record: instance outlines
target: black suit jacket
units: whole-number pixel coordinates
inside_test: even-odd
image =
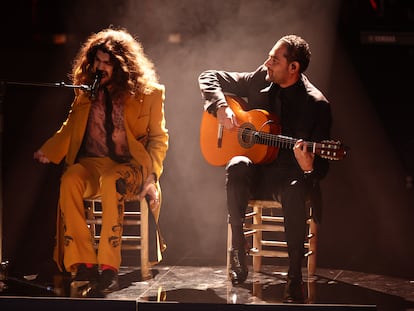
[[[214,115],[220,106],[227,105],[225,95],[233,95],[243,98],[246,102],[246,110],[255,109],[262,109],[274,112],[274,98],[280,89],[278,85],[266,81],[266,69],[263,65],[252,72],[232,72],[213,70],[207,70],[199,75],[199,84],[202,96],[205,102],[204,109]],[[332,120],[330,104],[323,94],[302,74],[300,80],[294,85],[283,90],[283,112],[281,118],[282,134],[296,138],[317,142],[330,139],[330,135]],[[329,170],[329,161],[316,155],[314,165],[314,172],[306,178],[309,188],[309,196],[313,209],[313,214],[315,221],[320,222],[322,214],[322,201],[319,181],[325,177]]]

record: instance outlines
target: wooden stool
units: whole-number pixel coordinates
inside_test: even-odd
[[[249,252],[249,255],[253,256],[253,268],[254,272],[261,272],[262,257],[288,258],[287,245],[284,234],[284,219],[282,211],[282,206],[280,202],[272,200],[249,200],[248,207],[245,217],[244,230],[245,237],[251,243],[252,247]],[[317,231],[317,226],[311,216],[311,209],[309,206],[308,229],[308,234],[304,245],[306,250],[308,278],[312,278],[316,270]],[[228,249],[227,260],[227,267],[230,268],[230,258],[229,254],[231,247],[231,227],[228,223],[228,238],[227,245]]]
[[[123,231],[121,249],[123,251],[134,251],[139,250],[141,259],[140,261],[140,265],[135,265],[140,267],[142,280],[146,280],[152,278],[149,259],[149,225],[148,221],[149,217],[149,210],[147,201],[144,199],[140,201],[135,197],[125,200],[125,207],[123,225]],[[95,242],[95,246],[97,249],[100,237],[100,230],[102,223],[102,213],[101,198],[99,197],[84,199],[86,220]]]

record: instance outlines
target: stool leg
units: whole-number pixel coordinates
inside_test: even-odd
[[[253,235],[253,248],[258,251],[259,254],[262,250],[262,243],[261,245],[262,237],[262,232],[260,229],[256,229]],[[254,211],[253,222],[255,224],[262,224],[262,207],[257,205],[254,205],[253,210]],[[262,257],[261,255],[253,255],[253,268],[254,272],[259,272],[261,271],[262,261]]]
[[[316,284],[315,280],[312,279],[307,281],[308,296],[307,303],[315,303],[316,297]]]
[[[313,219],[310,220],[309,229],[309,250],[310,254],[308,257],[308,276],[309,278],[313,277],[316,271],[317,248],[317,225],[314,221]]]
[[[145,198],[140,201],[141,222],[140,226],[141,238],[141,249],[140,253],[141,257],[141,272],[142,280],[146,280],[151,278],[150,268],[149,261],[149,240],[148,242],[149,237],[148,230],[149,232],[148,224],[148,220],[149,214],[148,204]]]
[[[97,225],[98,227],[97,219],[101,219],[101,216],[95,216],[96,211],[97,213],[96,203],[93,199],[92,201],[84,201],[85,209],[85,216],[88,227],[91,234],[91,236],[95,250],[98,246],[97,241]]]
[[[230,281],[230,273],[229,275],[230,269],[230,254],[232,246],[232,233],[231,226],[228,222],[227,245],[227,255],[226,259],[227,271],[227,276]]]

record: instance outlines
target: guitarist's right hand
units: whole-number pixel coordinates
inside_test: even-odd
[[[231,108],[227,106],[223,106],[217,109],[217,118],[219,123],[225,127],[225,129],[231,129],[239,126],[237,119],[235,114]]]

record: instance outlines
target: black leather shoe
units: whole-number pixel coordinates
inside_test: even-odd
[[[232,284],[235,285],[241,284],[247,279],[248,273],[248,269],[246,263],[246,253],[243,249],[243,251],[236,249],[232,249],[230,255],[230,269],[229,274]]]
[[[79,264],[77,268],[77,270],[76,274],[72,280],[71,285],[71,286],[76,288],[84,286],[90,283],[95,283],[98,279],[99,274],[97,266],[95,264],[93,267],[89,268],[84,264]]]
[[[98,281],[98,287],[97,285],[98,290],[99,290],[104,293],[109,293],[115,291],[119,289],[118,276],[118,272],[111,269],[107,269],[102,271]]]
[[[288,279],[287,282],[285,289],[284,296],[284,302],[287,303],[304,303],[304,289],[303,282],[300,278],[299,280],[295,279]]]

